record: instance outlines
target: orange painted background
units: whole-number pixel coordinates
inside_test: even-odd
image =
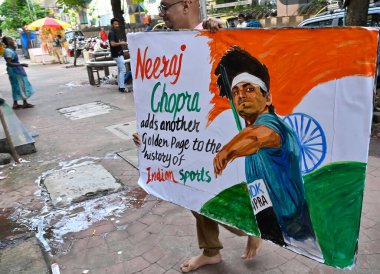
[[[209,124],[213,121],[219,114],[230,107],[229,101],[225,98],[220,97],[214,73],[220,59],[232,45],[236,45],[244,49],[267,66],[270,76],[270,88],[276,112],[281,115],[291,114],[294,108],[310,90],[319,84],[351,75],[372,76],[376,75],[376,68],[378,37],[378,32],[374,30],[368,30],[363,28],[353,27],[348,28],[302,29],[266,29],[244,30],[221,30],[215,33],[203,31],[199,35],[209,37],[212,67],[210,83],[210,90],[214,95],[211,101],[213,107],[209,114]]]

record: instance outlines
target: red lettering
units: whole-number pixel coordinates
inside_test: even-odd
[[[148,59],[146,62],[146,67],[145,72],[146,70],[146,75],[147,79],[150,79],[152,75],[153,71],[149,76],[149,71],[151,70],[152,64],[152,60],[153,59],[149,58]]]
[[[153,66],[153,71],[152,73],[154,78],[157,79],[159,77],[160,73],[158,74],[155,73],[158,71],[159,71],[159,69],[161,62],[160,58],[156,58]]]
[[[140,67],[140,72],[142,80],[144,80],[145,68],[146,53],[147,53],[148,48],[147,46],[144,52],[144,59],[142,62],[141,57],[140,48],[138,48],[137,59],[136,65],[135,78],[136,79],[138,78],[139,70]]]
[[[174,76],[174,80],[170,81],[171,84],[176,84],[179,78],[181,71],[183,57],[183,53],[178,54],[180,55],[174,54],[171,58],[167,58],[164,54],[162,57],[156,57],[153,62],[153,58],[147,58],[148,48],[147,46],[144,51],[143,59],[140,48],[138,48],[135,75],[134,79],[138,79],[139,75],[141,76],[142,82],[146,76],[147,80],[152,78],[157,79],[162,75],[166,78],[170,76]],[[183,44],[180,48],[181,51],[185,51],[187,46]]]
[[[154,181],[159,182],[171,181],[175,183],[178,183],[174,176],[173,171],[169,170],[166,170],[158,168],[158,170],[156,171],[152,171],[151,173],[151,167],[147,167],[148,177],[146,183],[147,184]]]

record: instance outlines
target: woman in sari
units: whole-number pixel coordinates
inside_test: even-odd
[[[19,62],[18,57],[16,53],[16,44],[14,39],[10,37],[5,36],[2,40],[6,47],[4,53],[4,57],[7,63],[7,71],[11,85],[12,89],[12,96],[14,101],[13,105],[13,109],[24,108],[30,108],[35,106],[27,102],[27,98],[29,98],[34,92],[34,91],[27,77],[24,67],[28,67],[28,64],[22,63]],[[23,100],[23,105],[18,104],[18,100],[19,101]]]

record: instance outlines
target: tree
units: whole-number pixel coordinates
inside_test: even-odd
[[[4,18],[1,22],[0,27],[6,30],[15,30],[24,26],[32,22],[37,19],[47,16],[49,12],[41,7],[39,4],[29,1],[29,6],[27,0],[5,0],[0,6],[0,16]]]
[[[124,12],[121,7],[121,0],[111,0],[111,4],[114,18],[116,18],[120,20],[120,23],[118,31],[119,35],[120,38],[124,40],[126,35],[125,32],[125,21],[123,15]]]
[[[92,0],[57,0],[56,2],[60,5],[64,5],[68,8],[70,9],[74,9],[78,10],[87,6]]]
[[[367,22],[367,18],[369,5],[369,0],[345,0],[344,3],[344,7],[347,7],[347,11],[346,24],[348,26],[366,26]]]

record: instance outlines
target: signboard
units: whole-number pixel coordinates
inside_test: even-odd
[[[202,214],[219,222],[242,230],[329,265],[344,268],[354,264],[357,247],[371,124],[372,104],[377,57],[378,31],[362,28],[329,28],[325,29],[289,29],[221,30],[216,33],[199,31],[128,34],[134,90],[138,131],[142,142],[139,153],[140,172],[139,185],[151,194]]]

